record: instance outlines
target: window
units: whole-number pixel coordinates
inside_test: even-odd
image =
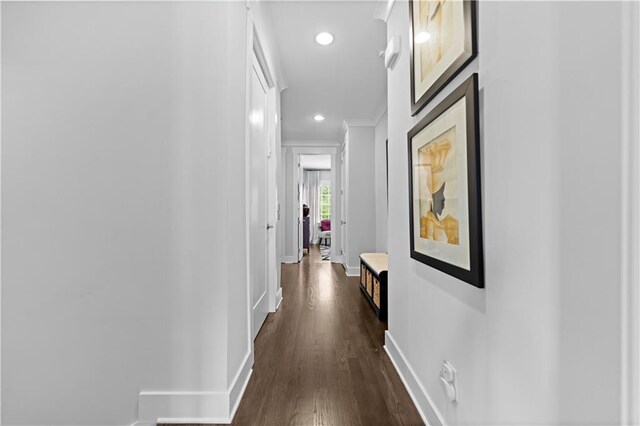
[[[326,186],[320,186],[320,220],[331,219],[331,192],[330,187]]]

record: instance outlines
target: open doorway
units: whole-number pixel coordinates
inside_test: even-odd
[[[302,170],[301,189],[302,215],[301,229],[303,252],[309,253],[311,246],[318,246],[322,261],[331,261],[332,243],[332,199],[333,193],[331,159],[331,155],[325,154],[310,154],[308,155],[300,155],[300,166]]]

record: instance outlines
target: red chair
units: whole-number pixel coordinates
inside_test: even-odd
[[[319,244],[323,244],[322,243],[324,239],[324,245],[330,245],[331,241],[331,221],[328,219],[323,219],[320,223]]]

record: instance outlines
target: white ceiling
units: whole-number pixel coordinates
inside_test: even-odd
[[[383,111],[386,101],[386,69],[377,52],[386,47],[386,28],[384,22],[372,19],[378,2],[372,1],[272,1],[267,3],[273,26],[275,39],[279,51],[280,61],[287,79],[287,88],[282,93],[282,140],[336,139],[343,119],[359,119],[376,120]],[[324,31],[334,34],[334,42],[326,47],[315,43],[315,35]],[[312,119],[317,113],[325,116],[324,122],[317,122]]]
[[[330,170],[331,166],[331,155],[300,155],[300,164],[303,169]]]

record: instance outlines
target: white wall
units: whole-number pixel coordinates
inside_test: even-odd
[[[347,212],[347,247],[345,264],[349,274],[359,274],[359,257],[361,253],[376,251],[376,232],[375,175],[374,171],[375,161],[375,126],[349,126],[347,142],[347,178],[346,182]]]
[[[385,342],[426,416],[431,422],[487,424],[616,424],[620,422],[621,395],[621,354],[620,327],[621,295],[621,227],[618,222],[621,206],[621,119],[625,94],[620,79],[623,60],[621,53],[623,6],[615,2],[597,3],[479,2],[479,57],[416,117],[410,115],[409,89],[408,12],[406,2],[396,2],[388,22],[388,37],[400,35],[404,43],[397,66],[388,74],[390,183],[389,222],[389,331]],[[477,289],[409,258],[407,131],[434,106],[475,70],[480,75],[481,167],[486,289]],[[441,361],[449,360],[458,370],[459,403],[448,403],[438,378]],[[593,31],[606,21],[611,31]]]
[[[388,214],[387,216],[388,205],[387,201],[386,142],[388,138],[388,115],[385,110],[375,127],[375,168],[374,172],[375,176],[375,236],[376,242],[375,244],[377,252],[387,252],[387,239],[388,237],[387,226]]]
[[[247,312],[246,296],[227,293],[227,286],[246,286],[246,280],[237,264],[244,257],[243,180],[244,110],[246,9],[243,3],[2,3],[2,266],[2,424],[130,424],[136,421],[139,391],[208,391],[215,395],[227,393],[238,360],[228,360],[228,332],[246,332],[247,324],[229,324],[231,310]]]
[[[284,191],[281,203],[281,216],[284,220],[283,233],[284,242],[282,246],[283,250],[281,257],[281,262],[297,262],[297,237],[294,241],[294,225],[297,221],[297,217],[294,213],[295,204],[297,201],[293,194],[297,180],[297,171],[293,167],[294,159],[294,155],[291,148],[282,146],[281,156],[284,173],[284,181],[282,187]]]

